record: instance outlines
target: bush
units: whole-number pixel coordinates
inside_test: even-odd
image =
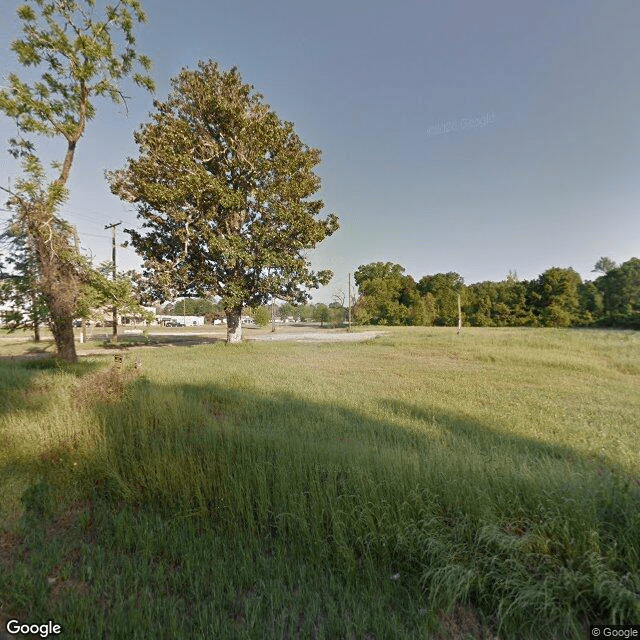
[[[263,327],[268,325],[270,320],[270,312],[265,306],[261,306],[253,310],[253,318],[255,322],[258,326]]]

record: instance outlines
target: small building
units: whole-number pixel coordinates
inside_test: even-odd
[[[195,326],[204,326],[205,316],[175,315],[163,314],[156,316],[156,320],[159,325],[170,327]]]

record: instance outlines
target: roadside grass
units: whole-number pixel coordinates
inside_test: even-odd
[[[104,358],[85,358],[73,368],[46,360],[30,362],[0,360],[0,489],[4,498],[0,513],[0,612],[31,621],[55,619],[69,638],[452,638],[451,618],[463,609],[471,620],[456,631],[460,638],[582,638],[592,623],[631,624],[640,621],[640,459],[638,442],[640,334],[621,331],[528,329],[478,329],[390,328],[388,336],[362,343],[321,344],[247,343],[234,347],[218,344],[138,351],[142,369],[109,367]]]

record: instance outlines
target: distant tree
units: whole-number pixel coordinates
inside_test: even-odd
[[[348,320],[347,297],[347,293],[342,289],[338,289],[333,292],[332,301],[329,305],[330,310],[330,320],[335,327],[343,324]]]
[[[404,267],[398,264],[378,262],[360,266],[354,273],[354,277],[360,296],[355,305],[354,312],[355,319],[362,324],[402,325],[425,324],[428,320],[427,310],[412,277],[404,274]]]
[[[252,316],[254,321],[258,326],[263,327],[267,326],[271,320],[271,312],[267,307],[262,305],[252,310]]]
[[[314,309],[313,318],[316,322],[320,322],[322,326],[330,320],[330,314],[329,309],[327,305],[323,303],[316,304]]]
[[[377,262],[359,266],[354,273],[354,280],[360,291],[365,283],[378,279],[385,279],[404,275],[405,268],[398,264],[394,264],[390,262]]]
[[[627,322],[622,320],[626,317],[640,313],[640,258],[632,258],[619,266],[609,270],[606,274],[598,278],[594,283],[603,296],[603,302],[605,310],[611,321],[616,316],[619,322],[626,326]]]
[[[314,313],[314,309],[312,305],[306,304],[301,305],[294,305],[297,311],[296,312],[298,318],[303,322],[308,322],[313,320]]]
[[[410,310],[400,302],[403,286],[403,276],[390,276],[388,277],[376,277],[370,280],[361,281],[359,285],[360,297],[356,303],[354,314],[357,321],[362,324],[401,325],[406,323]]]
[[[425,321],[424,324],[428,326],[434,326],[438,311],[437,308],[437,302],[435,298],[430,292],[425,295],[421,296],[422,302],[423,303],[424,317]]]
[[[587,324],[599,319],[603,315],[604,307],[602,294],[593,282],[588,281],[581,284],[578,288],[578,293],[580,304],[580,308],[583,322]]]
[[[494,326],[495,322],[493,318],[494,306],[499,304],[498,299],[497,285],[493,282],[485,281],[487,282],[476,283],[467,287],[466,303],[464,308],[467,321],[474,326]]]
[[[511,273],[503,281],[496,283],[495,311],[493,315],[496,324],[500,326],[516,326],[535,325],[537,322],[532,310],[527,306],[527,291],[528,283],[525,281],[520,281],[515,277],[511,277]],[[508,311],[504,312],[504,307],[499,307],[500,304],[504,305]]]
[[[204,316],[207,314],[214,314],[217,310],[216,304],[212,300],[198,297],[192,298],[185,298],[176,302],[169,307],[170,310],[166,312],[177,315]]]
[[[596,263],[592,272],[598,272],[606,274],[613,269],[615,269],[617,266],[614,260],[608,257],[601,257]]]
[[[328,305],[329,311],[329,322],[335,327],[341,326],[346,320],[346,309],[337,302],[332,302]]]
[[[346,308],[347,303],[348,303],[347,299],[347,295],[343,289],[338,289],[334,291],[332,297],[332,301],[331,305],[335,307],[339,307]]]
[[[580,275],[574,269],[553,267],[545,271],[532,285],[535,296],[536,311],[541,323],[546,326],[566,327],[580,321],[580,302],[578,290],[582,282]]]
[[[448,272],[425,276],[417,283],[417,290],[421,296],[426,296],[428,293],[432,295],[436,304],[436,313],[435,324],[446,326],[455,326],[458,321],[457,295],[460,294],[462,299],[462,303],[465,304],[465,289],[463,277],[455,272]]]
[[[143,232],[128,229],[134,248],[144,257],[145,273],[154,278],[159,296],[172,291],[220,296],[227,315],[227,342],[240,342],[242,308],[262,305],[273,297],[303,304],[309,297],[306,289],[329,283],[331,271],[311,272],[305,253],[339,228],[335,214],[318,220],[323,201],[311,199],[320,187],[320,178],[312,171],[320,163],[320,152],[302,143],[290,122],[282,122],[250,85],[244,84],[236,68],[223,73],[215,62],[199,63],[197,71],[183,70],[172,82],[172,91],[166,102],[156,102],[151,121],[143,125],[134,136],[139,148],[139,158],[129,160],[125,169],[109,173],[112,191],[127,201],[138,203],[138,217],[143,220]]]
[[[288,302],[284,302],[278,310],[278,314],[281,319],[285,320],[288,318],[293,317],[294,319],[299,317],[298,312],[296,306]]]
[[[106,6],[103,15],[97,15],[94,0],[24,0],[16,11],[22,26],[23,38],[14,41],[11,47],[22,66],[31,68],[22,77],[10,73],[5,88],[0,89],[0,110],[14,121],[19,135],[9,140],[11,154],[22,161],[22,177],[9,188],[1,188],[9,193],[8,205],[12,214],[12,223],[24,236],[37,263],[38,287],[48,307],[58,356],[69,362],[77,361],[73,329],[74,312],[82,282],[86,279],[87,265],[79,253],[73,228],[57,214],[67,195],[67,186],[78,143],[85,133],[87,122],[95,116],[94,98],[107,97],[117,103],[123,102],[121,83],[124,77],[132,75],[135,82],[149,89],[154,87],[149,76],[133,72],[137,61],[144,72],[150,68],[150,60],[136,53],[133,25],[146,19],[138,0],[122,0]],[[32,139],[33,135],[57,139],[63,142],[66,148],[61,162],[52,163],[54,176],[49,178]],[[40,77],[31,70],[42,67]]]

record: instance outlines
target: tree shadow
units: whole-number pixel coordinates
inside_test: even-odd
[[[34,381],[48,372],[53,373],[68,373],[80,379],[102,367],[100,363],[87,360],[81,360],[75,364],[67,364],[48,353],[37,352],[24,356],[0,356],[0,416],[13,412],[42,410],[48,402],[46,387],[34,387]]]
[[[117,342],[111,342],[109,337],[105,335],[102,339],[94,338],[85,344],[93,350],[104,349],[105,351],[124,350],[138,348],[172,346],[194,346],[208,344],[212,344],[226,341],[225,338],[212,336],[204,336],[190,335],[186,334],[182,336],[170,335],[154,334],[147,337],[133,336],[129,336],[119,337]],[[84,352],[80,351],[78,355],[82,356]]]
[[[111,505],[112,516],[93,530],[93,538],[132,558],[142,551],[159,565],[184,553],[163,536],[137,544],[136,534],[116,523],[122,510],[132,508],[157,513],[163,522],[195,522],[193,537],[210,528],[237,541],[261,539],[265,555],[285,547],[293,562],[322,557],[321,570],[367,582],[373,579],[360,573],[367,562],[376,566],[378,574],[402,576],[404,595],[395,604],[411,630],[421,598],[445,607],[466,601],[494,622],[498,604],[509,613],[521,606],[537,607],[535,615],[553,617],[545,607],[561,609],[566,598],[575,596],[575,615],[590,615],[592,619],[610,619],[618,605],[602,593],[620,593],[628,587],[626,575],[638,571],[636,514],[640,511],[640,489],[611,460],[606,471],[570,446],[550,444],[508,433],[465,415],[399,401],[381,401],[378,407],[357,409],[320,400],[310,401],[290,393],[259,391],[250,375],[237,374],[218,384],[162,384],[138,377],[117,402],[95,402],[94,409],[102,428],[99,448],[85,453],[85,489],[92,500]],[[589,562],[599,563],[594,571],[602,582],[593,586],[576,579],[575,592],[561,582],[557,592],[527,603],[526,598],[559,574],[582,571]],[[609,557],[604,545],[617,542],[617,551]],[[503,595],[503,581],[508,580],[513,593]],[[184,597],[198,601],[186,586]],[[185,584],[192,580],[183,570]],[[232,589],[248,588],[239,582]]]
[[[401,503],[421,485],[428,488],[446,510],[473,513],[475,518],[522,519],[539,522],[541,513],[581,510],[598,514],[604,531],[625,531],[640,510],[640,475],[631,475],[613,460],[595,460],[570,446],[550,443],[507,432],[456,412],[417,407],[407,402],[382,400],[383,418],[373,418],[371,413],[329,403],[307,401],[288,393],[270,394],[257,391],[250,377],[231,376],[226,384],[159,385],[142,379],[129,388],[127,401],[99,409],[103,425],[108,459],[129,461],[116,474],[125,479],[131,471],[134,478],[126,491],[133,495],[136,486],[145,487],[138,498],[176,506],[184,498],[201,508],[203,494],[215,502],[220,487],[226,496],[238,478],[234,470],[241,466],[247,485],[258,486],[267,479],[250,471],[266,465],[278,467],[283,475],[272,478],[271,496],[284,503],[270,505],[270,512],[292,508],[289,500],[275,494],[272,487],[290,483],[302,492],[314,490],[318,468],[330,469],[325,479],[336,486],[349,486],[348,477],[353,475],[352,492],[366,502],[368,485],[377,484],[376,495],[383,503]],[[218,479],[205,475],[201,488],[185,480],[186,469],[209,469]],[[162,468],[162,480],[150,481],[139,476],[145,464]],[[168,487],[177,488],[174,496]],[[179,457],[184,464],[174,464]]]

